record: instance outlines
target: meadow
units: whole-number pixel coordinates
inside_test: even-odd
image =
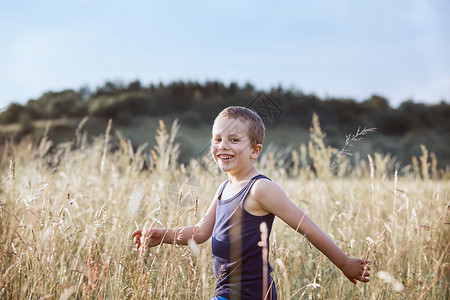
[[[177,160],[181,145],[174,143],[178,128],[175,122],[170,129],[162,123],[155,133],[157,145],[150,150],[144,145],[134,150],[129,141],[107,128],[104,134],[89,143],[80,123],[73,141],[54,145],[45,137],[38,143],[26,138],[19,142],[6,142],[0,146],[0,299],[210,299],[214,292],[215,280],[212,270],[210,241],[200,245],[192,243],[188,246],[164,245],[141,252],[136,250],[130,235],[135,229],[152,226],[173,227],[195,224],[206,210],[217,187],[225,179],[207,153],[182,165]],[[259,159],[257,168],[284,188],[289,197],[301,208],[347,253],[371,261],[371,283],[353,285],[317,250],[306,239],[279,220],[275,221],[271,237],[270,259],[280,299],[449,299],[450,187],[448,172],[436,168],[436,157],[423,146],[421,156],[412,158],[411,165],[395,169],[392,156],[375,153],[363,158],[355,155],[358,147],[356,134],[350,135],[342,149],[334,149],[324,144],[324,135],[317,120],[312,124],[309,141],[292,151],[289,164],[267,148]]]

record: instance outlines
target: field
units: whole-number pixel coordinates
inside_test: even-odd
[[[80,127],[73,141],[54,146],[45,138],[38,144],[26,139],[17,143],[7,142],[1,145],[0,160],[0,299],[211,299],[216,281],[212,271],[210,242],[201,245],[191,244],[187,247],[172,245],[157,246],[144,253],[137,252],[130,236],[134,229],[152,225],[172,227],[195,224],[209,204],[217,186],[226,178],[212,162],[207,153],[185,165],[177,164],[179,145],[174,144],[176,124],[169,130],[162,124],[156,133],[157,146],[150,151],[140,148],[134,150],[124,138],[112,145],[110,129],[89,144]],[[258,169],[282,186],[290,198],[310,216],[346,252],[357,257],[370,257],[372,270],[370,283],[353,285],[318,251],[304,238],[276,219],[271,239],[270,259],[280,299],[449,299],[449,222],[449,174],[442,170],[436,170],[436,158],[423,147],[421,157],[414,159],[411,165],[398,170],[392,169],[391,157],[375,153],[368,157],[350,157],[353,148],[333,149],[324,145],[318,122],[312,126],[310,141],[292,153],[291,164],[279,160],[277,154],[266,150],[258,162]]]

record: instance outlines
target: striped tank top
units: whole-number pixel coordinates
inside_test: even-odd
[[[252,299],[277,299],[274,283],[270,275],[272,270],[267,257],[263,260],[263,250],[261,246],[261,235],[260,226],[264,221],[267,226],[267,235],[266,244],[269,251],[269,238],[274,218],[273,213],[262,216],[256,216],[249,213],[243,208],[243,203],[256,180],[263,178],[270,179],[263,175],[257,175],[251,179],[243,189],[229,199],[221,199],[223,191],[228,181],[223,184],[219,191],[216,212],[216,219],[212,237],[213,268],[217,281],[215,296],[220,296],[229,299]]]

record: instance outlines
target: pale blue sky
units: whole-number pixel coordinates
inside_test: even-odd
[[[0,8],[0,108],[14,102],[24,103],[29,99],[38,97],[48,90],[57,91],[68,88],[79,89],[83,84],[94,88],[108,80],[121,80],[127,83],[138,78],[144,84],[181,80],[192,81],[220,80],[227,84],[234,80],[242,85],[249,81],[261,90],[276,86],[293,87],[306,93],[315,93],[321,97],[350,97],[361,102],[375,93],[388,98],[393,106],[411,98],[417,102],[436,103],[443,99],[450,102],[450,0],[395,0],[353,1],[349,0],[287,1],[168,1],[133,0],[125,1],[52,0],[28,1],[3,1]]]

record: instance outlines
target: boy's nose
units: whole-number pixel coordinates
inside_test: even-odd
[[[221,141],[219,145],[219,148],[220,150],[229,149],[228,145],[226,141]]]

